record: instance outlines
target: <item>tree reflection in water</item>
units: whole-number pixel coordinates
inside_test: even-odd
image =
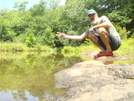
[[[2,101],[7,100],[7,99],[7,97],[3,95],[5,94],[9,94],[9,92],[11,93],[12,97],[12,99],[8,99],[8,100],[12,101],[17,100],[26,101],[30,101],[31,95],[33,99],[33,101],[43,101],[41,100],[48,101],[52,101],[58,96],[66,90],[64,89],[55,88],[55,82],[54,73],[59,71],[60,70],[70,67],[74,64],[82,61],[80,57],[73,56],[71,57],[64,57],[63,55],[59,54],[50,54],[44,53],[34,54],[20,55],[25,53],[17,53],[17,56],[14,55],[10,57],[11,54],[4,57],[0,57],[0,81],[1,79],[0,86],[0,98],[1,98],[4,100]]]

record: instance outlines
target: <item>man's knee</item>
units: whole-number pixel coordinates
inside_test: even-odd
[[[94,32],[89,32],[88,37],[90,39],[94,38],[96,36],[92,33]]]
[[[106,29],[102,27],[98,29],[100,35],[105,34],[107,34],[108,33]]]

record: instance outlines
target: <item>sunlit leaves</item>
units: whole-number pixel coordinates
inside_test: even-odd
[[[38,44],[44,45],[48,45],[52,47],[57,46],[59,47],[65,45],[71,45],[76,46],[82,44],[77,41],[66,40],[62,41],[53,35],[57,33],[55,32],[62,32],[71,35],[71,34],[75,35],[79,35],[86,31],[90,24],[87,18],[86,11],[89,9],[95,9],[97,12],[99,16],[105,15],[108,16],[111,21],[122,27],[126,27],[126,29],[131,31],[131,34],[134,32],[133,24],[134,22],[134,16],[133,18],[134,9],[133,0],[125,1],[127,0],[118,1],[120,0],[111,0],[113,1],[105,0],[83,0],[85,1],[77,0],[66,0],[66,5],[60,6],[58,5],[59,1],[60,0],[40,0],[39,4],[34,4],[31,8],[26,10],[26,6],[28,2],[17,2],[13,5],[16,9],[9,11],[6,9],[0,10],[0,41],[5,42],[9,41],[10,42],[21,42],[28,45],[29,46],[33,46],[28,43],[32,42],[32,41],[27,41],[30,40],[29,31],[29,30],[33,30],[32,35],[35,39],[36,43],[33,42],[33,44],[34,45],[40,45]],[[129,35],[129,37],[133,36],[133,35]]]
[[[28,1],[23,1],[25,2],[15,2],[13,7],[19,10],[25,10],[26,8],[26,4],[28,4]]]
[[[54,47],[54,34],[52,33],[52,29],[50,28],[46,28],[43,33],[42,37],[43,39],[43,43],[46,45]]]

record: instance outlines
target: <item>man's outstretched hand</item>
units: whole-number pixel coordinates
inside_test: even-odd
[[[58,36],[60,38],[65,38],[66,34],[60,33],[61,32],[57,32],[56,36]]]

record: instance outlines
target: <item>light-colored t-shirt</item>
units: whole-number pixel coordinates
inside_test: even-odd
[[[112,24],[111,25],[108,29],[107,27],[106,29],[109,33],[114,35],[114,36],[118,37],[119,41],[120,39],[120,37],[117,31],[109,19],[105,16],[102,16],[98,18],[98,24],[100,24],[106,21],[108,21]],[[99,33],[97,28],[95,33],[98,37],[99,35]],[[92,24],[91,28],[93,26]]]

